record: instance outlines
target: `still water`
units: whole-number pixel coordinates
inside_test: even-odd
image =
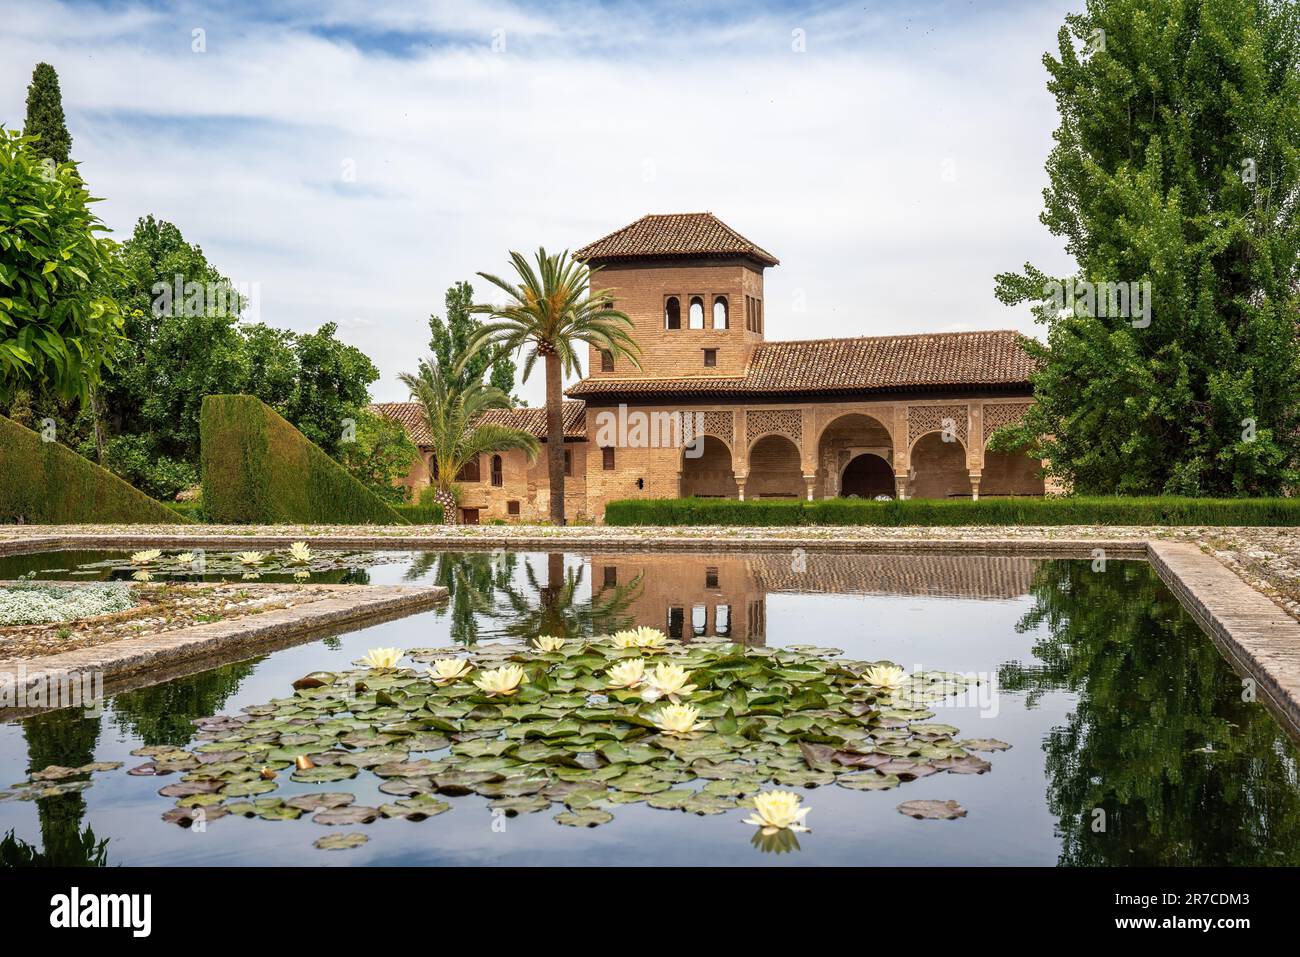
[[[156,793],[168,779],[129,776],[122,770],[94,775],[90,789],[35,801],[0,800],[0,865],[29,857],[53,864],[316,864],[338,866],[377,864],[1023,864],[1076,866],[1300,864],[1300,751],[1261,704],[1247,700],[1240,679],[1145,562],[1110,562],[1099,572],[1084,561],[965,556],[432,553],[333,554],[312,580],[379,584],[440,583],[452,589],[448,606],[110,697],[100,718],[69,710],[0,725],[0,791],[45,766],[143,760],[129,753],[142,746],[191,744],[194,718],[231,713],[291,694],[291,681],[314,670],[344,670],[369,648],[513,640],[544,634],[585,635],[645,624],[683,638],[721,636],[750,645],[833,645],[852,659],[890,659],[907,668],[975,673],[986,682],[981,699],[936,709],[936,721],[958,726],[963,737],[998,738],[1012,749],[988,755],[993,770],[981,775],[934,774],[893,790],[864,792],[833,786],[803,791],[811,833],[799,835],[797,850],[775,855],[752,845],[742,809],[707,818],[635,804],[618,806],[613,822],[591,830],[558,826],[551,811],[494,820],[482,796],[451,797],[452,811],[421,822],[383,819],[361,828],[225,817],[198,833],[161,820],[174,801]],[[0,558],[0,577],[89,580],[131,576],[121,553],[64,553]],[[918,821],[896,813],[900,800],[957,800],[970,813],[955,821]],[[276,796],[353,789],[360,804],[385,801],[363,778],[326,787],[284,781]],[[311,845],[321,835],[363,829],[371,841],[358,849],[324,852]],[[241,577],[217,556],[205,578]],[[292,574],[270,572],[261,581],[291,580]]]

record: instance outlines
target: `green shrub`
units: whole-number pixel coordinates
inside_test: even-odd
[[[406,524],[403,518],[272,409],[253,396],[239,395],[205,395],[201,411],[201,461],[203,510],[209,520],[218,523]]]
[[[807,501],[792,499],[741,501],[725,499],[639,499],[610,502],[604,518],[607,525],[846,526],[902,526],[1113,525],[1300,526],[1300,500],[1276,498],[1246,499],[1206,499],[1163,497],[1071,497],[1049,498],[1014,498],[884,501],[837,499]]]
[[[186,518],[149,497],[120,478],[57,442],[46,442],[36,433],[0,415],[0,522],[13,522],[19,519],[32,523],[110,523],[114,524],[187,522]]]
[[[392,506],[396,512],[412,524],[442,524],[443,511],[441,507],[423,503],[404,502]]]
[[[112,471],[133,485],[164,501],[173,500],[176,494],[198,483],[198,472],[191,464],[156,453],[148,437],[132,435],[120,435],[109,440],[104,447],[104,463]]]

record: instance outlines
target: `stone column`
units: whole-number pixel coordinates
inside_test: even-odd
[[[741,502],[745,500],[745,489],[748,471],[742,470],[734,470],[733,473],[737,486],[738,492],[738,498]]]
[[[982,473],[981,469],[969,469],[969,474],[972,493],[972,498],[975,502],[979,500],[979,489]]]
[[[812,501],[814,497],[815,486],[817,477],[816,473],[811,474],[805,473],[803,475],[806,487],[806,497],[808,501]]]
[[[908,472],[905,470],[901,472],[895,472],[896,492],[896,498],[904,501],[907,497]]]

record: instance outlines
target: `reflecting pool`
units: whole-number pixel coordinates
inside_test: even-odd
[[[89,788],[34,800],[0,799],[0,863],[95,864],[696,864],[1021,864],[1106,866],[1300,864],[1300,780],[1296,747],[1145,562],[1110,561],[1098,572],[1086,561],[967,556],[603,553],[321,553],[311,581],[444,584],[452,592],[446,607],[301,644],[171,681],[112,695],[99,717],[68,710],[0,724],[0,792],[46,766],[121,760],[124,769],[94,774]],[[708,817],[628,803],[612,808],[614,821],[591,829],[558,826],[552,818],[565,807],[502,819],[476,794],[448,798],[453,810],[419,822],[383,819],[357,828],[226,816],[199,832],[161,820],[175,801],[156,792],[179,779],[129,776],[140,748],[196,745],[194,719],[232,714],[292,695],[292,681],[314,671],[344,671],[371,647],[425,648],[526,640],[541,634],[586,637],[638,626],[657,628],[685,642],[726,640],[753,647],[830,646],[857,660],[889,659],[908,670],[956,672],[980,678],[980,694],[934,707],[935,721],[959,727],[963,737],[1002,740],[1012,748],[984,755],[993,766],[986,774],[931,774],[893,790],[861,791],[832,785],[801,790],[811,829],[782,853],[754,844],[741,807]],[[60,552],[0,559],[0,578],[89,580],[132,577],[129,555]],[[901,800],[957,800],[969,813],[959,820],[914,820],[896,812]],[[324,786],[292,783],[285,774],[275,796],[353,789],[364,805],[388,801],[364,778]],[[213,553],[203,569],[158,567],[154,577],[243,578],[228,554]],[[316,838],[355,829],[370,836],[367,845],[344,851],[317,850]],[[293,570],[269,563],[260,581],[293,580]]]

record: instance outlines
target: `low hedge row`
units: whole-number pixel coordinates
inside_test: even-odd
[[[208,395],[202,400],[200,428],[203,513],[209,521],[220,524],[235,523],[406,524],[406,520],[272,409],[252,395]]]
[[[0,416],[0,523],[22,521],[41,524],[78,523],[147,524],[181,523],[189,520],[148,496],[117,476],[59,443],[43,441],[40,435],[5,417]]]
[[[700,498],[619,500],[607,505],[605,523],[614,526],[729,525],[741,526],[856,525],[872,526],[1051,525],[1111,525],[1300,526],[1300,499],[1204,499],[1165,497],[1067,497],[886,501],[843,499],[814,500],[776,499],[744,501]]]

